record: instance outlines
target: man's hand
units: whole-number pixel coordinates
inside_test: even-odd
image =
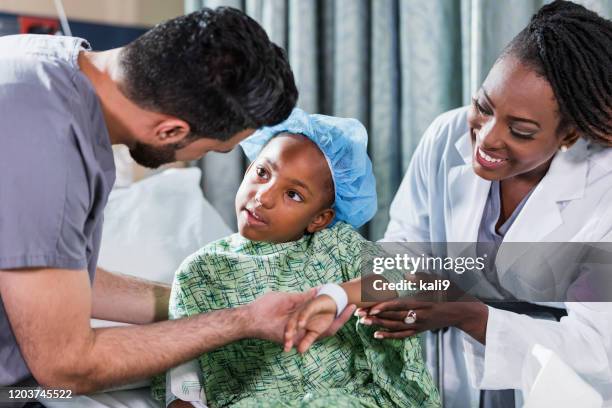
[[[269,340],[280,344],[284,343],[285,338],[284,333],[289,318],[304,307],[309,301],[315,298],[316,294],[316,290],[314,288],[302,293],[293,293],[271,292],[265,294],[247,306],[249,321],[248,337],[252,337]],[[351,305],[336,319],[331,322],[326,328],[320,331],[318,337],[324,337],[334,335],[351,317],[356,307]],[[334,316],[335,314],[335,303],[334,305]]]
[[[312,299],[299,310],[295,311],[290,318],[285,328],[284,343],[284,352],[290,351],[294,344],[298,343],[297,348],[298,352],[302,353],[306,351],[319,336],[320,336],[330,327],[334,320],[337,306],[331,297],[324,295]]]
[[[315,296],[317,291],[312,289],[306,292],[299,293],[269,292],[258,298],[246,307],[249,318],[249,326],[247,332],[248,337],[263,339],[279,343],[283,343],[283,333],[287,320],[292,313]]]
[[[330,296],[324,295],[310,300],[299,309],[293,312],[289,319],[285,328],[284,339],[284,351],[288,352],[296,343],[298,352],[304,353],[317,339],[333,335],[350,319],[355,309],[354,305],[347,306],[340,316],[336,319],[336,304]]]

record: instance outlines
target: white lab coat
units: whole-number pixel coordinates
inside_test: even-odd
[[[569,315],[559,322],[536,319],[490,307],[485,346],[454,329],[449,337],[453,349],[446,366],[457,371],[445,373],[447,406],[464,406],[468,376],[472,386],[484,389],[520,389],[523,362],[532,344],[538,343],[554,351],[608,400],[612,400],[612,303],[573,303],[564,303]],[[463,107],[443,114],[434,121],[425,133],[412,159],[410,166],[391,206],[389,224],[383,241],[402,242],[475,242],[491,182],[478,177],[472,169],[472,151],[467,122],[467,108]],[[532,282],[534,269],[526,270],[517,267],[519,259],[503,259],[503,242],[612,242],[612,148],[601,148],[581,140],[566,152],[556,154],[548,172],[535,189],[504,238],[496,263],[501,284],[520,299],[530,299],[529,285],[514,285],[518,281]],[[572,282],[561,282],[562,291]]]

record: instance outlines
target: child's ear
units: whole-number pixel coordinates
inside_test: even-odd
[[[335,210],[329,208],[320,212],[314,216],[307,228],[307,232],[312,234],[321,230],[327,227],[331,223],[334,218],[335,214]]]

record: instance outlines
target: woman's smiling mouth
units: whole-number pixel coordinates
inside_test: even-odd
[[[483,167],[490,169],[497,169],[503,166],[509,159],[505,158],[495,157],[489,153],[486,152],[479,147],[476,147],[476,159],[479,164]]]

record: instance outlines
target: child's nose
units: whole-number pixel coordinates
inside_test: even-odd
[[[258,191],[255,197],[255,199],[262,207],[267,208],[272,208],[274,205],[274,190],[272,186],[262,186]]]

